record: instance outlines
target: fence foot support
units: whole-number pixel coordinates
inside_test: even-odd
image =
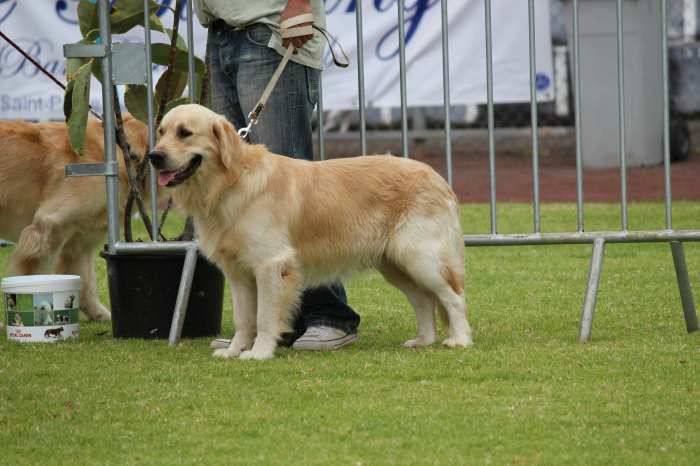
[[[684,316],[688,333],[690,333],[698,330],[698,322],[688,271],[682,242],[676,241],[670,242],[675,268],[677,281],[680,293],[683,309]]]
[[[587,288],[582,312],[579,339],[580,344],[590,341],[593,316],[594,314],[598,290],[602,267],[605,240],[601,238],[596,238],[593,245],[593,249],[589,272]]]
[[[179,343],[186,314],[186,311],[190,295],[193,277],[195,269],[197,256],[197,247],[193,245],[187,248],[181,278],[180,284],[169,335],[169,345],[174,346]]]

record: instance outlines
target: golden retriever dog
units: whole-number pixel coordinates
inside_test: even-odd
[[[472,343],[464,295],[464,246],[459,222],[457,199],[445,180],[424,163],[390,156],[370,156],[314,162],[298,160],[270,153],[263,145],[250,145],[240,140],[234,127],[223,117],[199,105],[181,105],[167,113],[158,130],[158,142],[150,157],[158,172],[159,185],[173,188],[177,204],[194,218],[202,252],[223,270],[232,288],[236,332],[228,348],[215,350],[214,356],[225,358],[266,359],[273,357],[279,335],[287,329],[303,288],[335,282],[349,273],[373,267],[407,296],[417,315],[417,337],[404,343],[408,348],[429,345],[436,341],[435,307],[449,324],[449,336],[443,343],[450,347],[466,347]]]
[[[71,274],[82,276],[80,307],[92,321],[110,319],[110,313],[99,300],[94,267],[94,251],[104,243],[106,234],[106,199],[104,177],[65,177],[65,165],[71,163],[89,163],[104,162],[102,123],[92,118],[88,121],[84,155],[80,156],[73,151],[69,143],[66,124],[61,122],[45,123],[33,123],[18,121],[0,121],[0,238],[16,242],[6,275],[27,275],[44,273]],[[125,119],[125,131],[134,153],[143,157],[147,150],[147,131],[145,125],[128,115]],[[120,198],[122,206],[129,191],[122,153],[118,150]]]

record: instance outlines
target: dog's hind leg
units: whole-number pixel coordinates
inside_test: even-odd
[[[102,239],[101,236],[92,241],[86,238],[86,233],[77,233],[65,244],[61,250],[56,268],[56,273],[80,275],[82,282],[82,288],[80,294],[80,307],[91,320],[100,321],[108,320],[112,317],[109,311],[99,300],[96,274],[94,269],[95,263],[94,252]]]
[[[467,319],[467,309],[463,283],[463,273],[455,269],[451,264],[442,263],[434,275],[440,274],[441,280],[429,281],[429,286],[438,299],[446,315],[449,322],[449,338],[443,341],[444,345],[450,347],[464,347],[472,344],[472,334],[470,326]]]
[[[447,236],[436,230],[425,229],[425,223],[422,227],[409,228],[403,232],[409,240],[404,237],[392,251],[392,258],[417,284],[433,294],[446,312],[449,322],[449,337],[442,344],[451,347],[472,345],[471,329],[467,320],[467,313],[464,289],[463,243],[457,229],[453,227],[454,233]]]
[[[303,284],[303,278],[296,261],[291,255],[274,258],[271,262],[259,267],[255,272],[257,287],[257,334],[252,349],[241,353],[240,359],[268,359],[273,357],[277,344],[278,339],[283,331],[287,330],[292,313],[298,304]]]
[[[397,268],[397,267],[386,260],[379,266],[379,270],[387,281],[405,294],[412,306],[415,312],[417,321],[417,334],[416,338],[408,340],[403,345],[407,347],[418,347],[427,346],[433,344],[436,339],[435,316],[435,300],[430,294],[416,285],[414,280]]]
[[[252,347],[257,331],[256,319],[257,305],[257,300],[255,282],[252,277],[244,277],[234,273],[227,272],[226,275],[229,284],[233,302],[233,316],[235,327],[235,333],[228,348],[222,348],[214,351],[214,356],[222,358],[229,358],[239,356],[241,352],[248,350]]]

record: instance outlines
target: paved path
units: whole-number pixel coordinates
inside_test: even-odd
[[[497,201],[502,202],[532,202],[532,165],[529,159],[504,155],[497,157],[496,171]],[[486,153],[479,156],[459,154],[453,158],[454,165],[453,172],[455,191],[462,202],[489,202],[489,188],[488,159]],[[542,202],[576,202],[576,173],[573,161],[550,160],[543,162],[540,168],[540,194]],[[628,202],[649,201],[662,201],[664,197],[664,171],[662,166],[628,169]],[[584,174],[584,201],[589,202],[620,202],[619,168],[605,169],[586,170]],[[686,161],[672,164],[672,199],[677,200],[700,200],[700,154],[696,153]],[[423,154],[415,157],[428,163],[445,176],[445,164],[443,155],[431,155]]]

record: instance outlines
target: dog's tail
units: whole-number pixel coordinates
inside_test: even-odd
[[[36,222],[23,229],[18,240],[15,250],[11,258],[10,269],[13,274],[22,275],[29,275],[36,273],[35,269],[42,259],[50,255],[51,249],[51,236],[52,225],[49,223],[38,223]]]

